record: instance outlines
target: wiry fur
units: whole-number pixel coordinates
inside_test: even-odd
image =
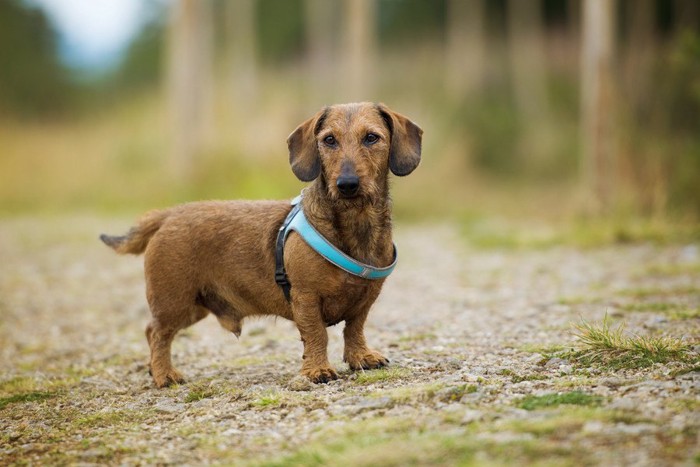
[[[369,280],[350,275],[324,260],[293,232],[287,240],[284,257],[288,278],[292,285],[290,305],[274,281],[276,233],[291,208],[288,201],[214,201],[190,203],[169,209],[148,212],[126,236],[117,237],[104,235],[100,238],[119,253],[145,253],[145,270],[148,302],[153,316],[145,332],[151,349],[150,369],[158,388],[184,379],[171,364],[170,347],[176,333],[213,313],[223,327],[239,337],[244,317],[258,315],[277,315],[296,322],[304,345],[302,373],[314,382],[324,382],[338,377],[327,358],[327,327],[345,320],[345,345],[344,358],[352,369],[374,368],[386,365],[389,360],[366,345],[363,328],[369,309],[379,294],[384,280]],[[409,120],[381,105],[363,103],[328,107],[298,127],[288,139],[292,170],[300,179],[313,182],[305,191],[303,207],[307,217],[317,230],[345,253],[365,263],[383,267],[392,262],[391,205],[389,194],[388,171],[405,176],[419,164],[422,131]],[[355,174],[361,182],[357,196],[343,197],[335,184],[341,170]],[[369,145],[364,141],[368,131],[380,136],[376,143]],[[338,144],[331,148],[322,141],[331,133]]]

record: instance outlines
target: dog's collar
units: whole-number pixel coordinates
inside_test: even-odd
[[[284,245],[290,232],[294,231],[301,236],[306,243],[327,261],[350,274],[367,279],[382,279],[391,274],[397,263],[397,249],[393,244],[393,256],[392,263],[386,267],[377,267],[366,264],[352,258],[333,245],[311,225],[304,214],[301,202],[303,193],[292,200],[292,209],[279,230],[276,245],[276,262],[275,281],[282,287],[286,298],[290,299],[289,293],[291,286],[287,279],[283,258]]]

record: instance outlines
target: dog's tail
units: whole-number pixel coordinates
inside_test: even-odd
[[[115,250],[118,254],[140,254],[144,252],[151,238],[159,229],[167,217],[171,214],[171,210],[155,210],[147,213],[139,219],[137,226],[131,228],[127,234],[122,236],[112,236],[104,234],[100,235],[100,239],[107,245]]]

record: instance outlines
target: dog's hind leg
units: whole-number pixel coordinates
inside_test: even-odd
[[[171,354],[171,344],[177,332],[195,323],[208,315],[208,310],[193,305],[190,310],[184,313],[169,314],[167,320],[158,319],[156,312],[146,328],[146,336],[151,352],[149,370],[157,387],[161,388],[174,384],[184,383],[185,379],[172,365]],[[173,316],[182,317],[178,320],[174,320]]]

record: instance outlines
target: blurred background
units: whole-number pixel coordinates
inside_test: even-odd
[[[301,122],[327,104],[354,101],[378,101],[411,118],[425,129],[423,163],[415,173],[392,184],[398,220],[454,219],[468,231],[502,234],[510,221],[542,225],[609,221],[619,225],[691,225],[696,233],[700,211],[700,1],[691,0],[1,0],[0,5],[0,213],[4,216],[84,212],[110,215],[134,213],[187,200],[215,198],[292,198],[302,186],[289,171],[285,138]],[[631,233],[617,230],[619,241]],[[527,230],[536,237],[539,226]]]

